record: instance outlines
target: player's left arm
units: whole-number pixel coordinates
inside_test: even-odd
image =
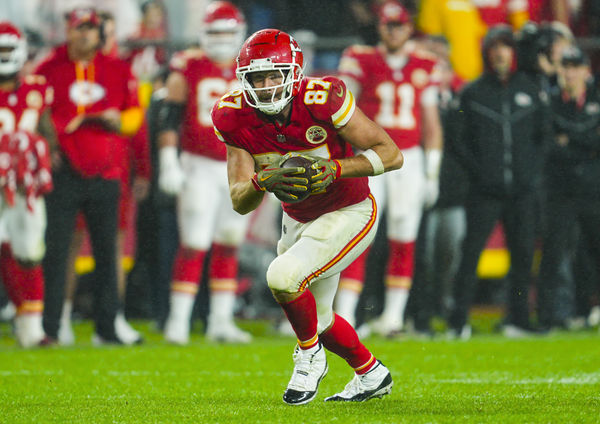
[[[439,196],[439,177],[441,165],[443,138],[441,122],[437,103],[422,106],[422,142],[425,153],[425,172],[426,182],[424,200],[424,206],[428,208],[432,207],[436,203]]]
[[[441,164],[443,144],[443,133],[439,110],[439,85],[442,78],[442,69],[438,62],[433,62],[429,72],[429,84],[422,92],[420,98],[421,120],[421,141],[425,154],[425,173],[427,180],[427,193],[425,201],[426,206],[432,206],[438,198],[439,175]]]
[[[426,176],[433,178],[437,178],[441,160],[443,144],[443,133],[438,105],[426,105],[422,107],[422,142],[425,153],[426,161]]]
[[[341,171],[339,177],[358,177],[376,175],[389,171],[401,168],[404,160],[401,152],[397,146],[384,129],[366,116],[359,107],[355,107],[354,113],[347,123],[338,130],[338,134],[355,148],[364,152],[359,155],[338,160],[341,167]]]
[[[352,157],[319,159],[311,167],[319,171],[311,179],[311,187],[313,192],[321,191],[338,178],[378,175],[384,172],[400,168],[403,163],[403,156],[399,149],[384,129],[366,116],[356,104],[353,94],[341,79],[332,77],[327,77],[322,80],[312,80],[307,84],[304,98],[305,104],[310,105],[315,115],[322,119],[330,119],[339,136],[358,150],[362,150],[361,154]]]

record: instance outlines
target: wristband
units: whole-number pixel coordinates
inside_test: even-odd
[[[371,149],[367,149],[361,153],[370,163],[373,169],[373,177],[384,173],[385,169],[384,165],[380,157],[376,152]]]
[[[265,190],[265,188],[261,187],[258,183],[257,176],[256,172],[251,179],[251,181],[255,190],[260,192],[264,192]]]

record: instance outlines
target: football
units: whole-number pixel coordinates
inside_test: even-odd
[[[299,156],[292,156],[283,162],[280,166],[282,168],[288,168],[303,167],[305,170],[305,172],[301,174],[297,174],[297,176],[307,178],[310,182],[310,178],[317,173],[317,170],[312,169],[311,166],[313,162],[305,157]],[[297,203],[304,200],[310,196],[311,192],[309,184],[309,189],[305,192],[297,193],[293,193],[298,196],[298,200],[291,202],[287,200],[279,199],[289,203]]]

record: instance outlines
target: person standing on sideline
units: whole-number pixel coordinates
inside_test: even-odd
[[[574,45],[563,52],[561,62],[563,68],[561,72],[562,78],[558,79],[560,85],[552,91],[551,102],[554,136],[544,168],[545,194],[546,192],[542,259],[540,264],[538,310],[538,321],[543,328],[564,327],[566,318],[563,314],[565,309],[574,312],[561,303],[569,303],[560,295],[561,269],[564,264],[570,262],[573,234],[574,230],[579,227],[578,237],[583,249],[577,249],[575,256],[587,251],[597,269],[600,262],[600,185],[598,179],[600,175],[600,140],[597,135],[600,128],[600,96],[597,88],[593,87],[589,57],[578,47]],[[572,270],[569,274],[569,285],[573,284]]]
[[[507,245],[511,258],[511,266],[508,277],[507,312],[502,330],[507,337],[521,337],[531,330],[528,306],[528,296],[534,250],[536,211],[536,191],[540,188],[541,168],[544,156],[545,142],[549,137],[549,111],[547,99],[538,83],[515,68],[515,42],[511,27],[503,24],[490,29],[484,40],[482,53],[486,69],[482,76],[464,88],[457,105],[455,137],[451,146],[457,159],[464,166],[469,178],[469,186],[465,206],[467,224],[461,261],[453,285],[454,307],[449,316],[449,336],[467,339],[472,334],[468,321],[468,313],[474,298],[477,279],[476,271],[481,253],[496,222],[501,219],[505,232]]]
[[[46,233],[47,249],[43,264],[46,281],[44,328],[50,337],[57,338],[63,304],[67,259],[77,213],[82,210],[88,226],[95,262],[97,280],[94,289],[95,302],[94,309],[95,332],[93,339],[94,344],[111,343],[122,343],[115,333],[115,317],[118,309],[116,247],[120,190],[120,168],[115,159],[115,150],[138,130],[143,120],[143,113],[138,103],[137,82],[125,61],[104,55],[101,51],[100,19],[94,8],[76,8],[67,14],[67,44],[57,47],[39,66],[36,72],[46,77],[55,92],[55,101],[51,108],[52,118],[57,129],[59,149],[53,171],[54,189],[47,197],[48,227]]]
[[[42,325],[44,281],[41,263],[45,251],[44,234],[46,227],[46,215],[44,194],[52,188],[49,147],[47,141],[38,135],[43,135],[55,144],[55,135],[48,109],[53,101],[53,92],[43,76],[35,75],[19,76],[27,59],[27,42],[20,30],[9,21],[0,21],[0,112],[0,133],[1,137],[0,148],[3,159],[0,165],[0,180],[2,184],[0,198],[0,274],[6,291],[16,308],[14,323],[14,332],[19,345],[26,348],[54,342],[45,336]],[[24,178],[23,170],[28,173],[28,178]]]
[[[243,87],[227,94],[213,107],[212,116],[216,134],[227,147],[227,167],[231,199],[236,213],[247,214],[257,208],[267,191],[275,194],[283,203],[282,236],[278,243],[278,254],[267,270],[267,282],[275,298],[284,311],[297,337],[294,355],[294,371],[283,397],[284,402],[293,405],[308,403],[316,397],[319,383],[328,371],[325,348],[342,357],[355,371],[354,377],[343,391],[324,400],[329,401],[363,401],[390,393],[393,383],[389,371],[359,340],[353,328],[341,317],[333,313],[333,302],[341,270],[357,257],[372,241],[377,228],[377,206],[369,190],[367,177],[400,168],[403,163],[402,153],[382,128],[367,118],[356,105],[352,94],[341,80],[335,77],[307,78],[303,76],[303,54],[297,42],[286,33],[275,29],[265,29],[252,34],[243,44],[238,57],[236,74]],[[299,154],[312,163],[309,169],[302,167],[280,168],[286,160]],[[354,157],[352,147],[364,152]],[[297,174],[312,171],[310,178]],[[299,202],[300,197],[310,191],[310,196]]]
[[[143,124],[139,131],[130,139],[122,138],[120,147],[114,149],[114,161],[119,165],[121,185],[119,204],[119,213],[117,237],[117,284],[120,304],[115,321],[115,329],[117,336],[123,344],[139,344],[143,342],[143,338],[140,333],[131,326],[125,317],[125,303],[127,279],[127,274],[122,264],[125,256],[125,241],[127,232],[131,226],[132,215],[131,210],[133,206],[134,200],[139,201],[147,195],[149,183],[150,170],[147,134]],[[58,335],[58,342],[64,346],[75,344],[75,335],[71,321],[78,278],[75,268],[75,264],[86,236],[86,223],[81,211],[77,216],[75,229],[70,245],[65,286],[65,297]],[[116,38],[114,16],[108,12],[98,12],[103,35],[102,53],[109,57],[118,58],[118,43]]]
[[[234,309],[237,289],[238,249],[245,236],[248,219],[234,212],[229,198],[227,182],[226,147],[215,136],[210,115],[212,106],[231,88],[240,85],[235,77],[235,58],[246,34],[246,25],[242,13],[228,1],[217,1],[209,4],[202,27],[201,37],[202,49],[187,50],[176,55],[171,62],[172,72],[166,81],[167,94],[159,114],[161,131],[158,136],[159,149],[159,187],[166,193],[178,196],[178,213],[180,244],[173,267],[169,313],[164,330],[164,338],[171,343],[184,344],[189,343],[190,323],[207,253],[211,250],[208,274],[210,299],[206,336],[211,340],[229,343],[247,343],[251,341],[251,335],[237,327],[234,321]],[[181,158],[178,153],[179,143],[182,151]]]
[[[388,1],[380,8],[379,31],[381,42],[377,47],[351,46],[343,53],[338,72],[358,99],[358,105],[364,110],[366,115],[385,129],[403,153],[405,160],[403,171],[369,179],[369,184],[382,210],[386,208],[389,255],[385,277],[385,301],[382,314],[367,325],[366,332],[373,331],[384,336],[391,336],[404,328],[404,314],[413,276],[415,243],[424,206],[431,207],[437,200],[439,171],[442,153],[442,130],[438,107],[438,91],[439,75],[435,56],[419,48],[409,39],[413,32],[412,18],[406,9],[395,1]],[[336,311],[353,322],[357,303],[364,279],[364,254],[342,274],[339,290],[336,301]]]

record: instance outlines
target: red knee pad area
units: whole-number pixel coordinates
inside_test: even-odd
[[[414,273],[414,261],[415,241],[406,243],[390,240],[389,243],[389,254],[387,271],[387,275],[395,277],[412,277]]]
[[[212,249],[209,267],[209,275],[211,279],[236,279],[238,271],[237,249],[236,247],[214,244]]]
[[[176,255],[173,267],[173,281],[187,282],[199,285],[203,267],[206,252],[183,248],[181,245]]]

